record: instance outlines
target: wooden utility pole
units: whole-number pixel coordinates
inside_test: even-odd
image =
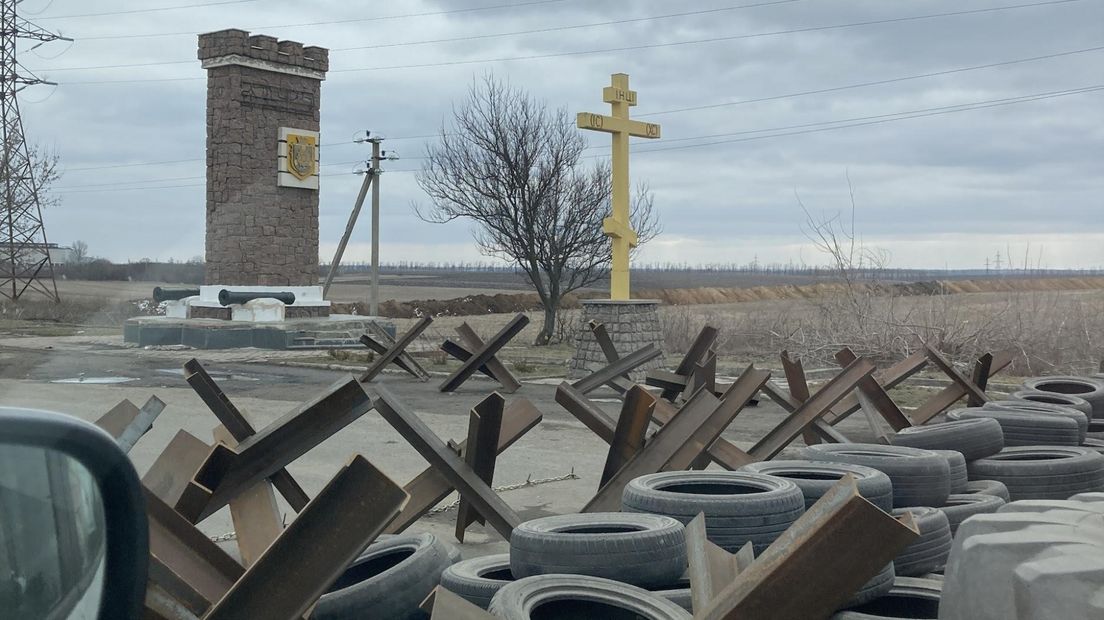
[[[371,250],[371,264],[370,311],[370,316],[378,316],[379,287],[379,238],[380,216],[380,191],[378,178],[372,187]],[[381,171],[380,167],[381,159],[381,138],[371,139],[372,144],[372,167],[377,177]]]

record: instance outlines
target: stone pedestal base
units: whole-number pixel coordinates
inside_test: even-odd
[[[583,326],[575,336],[576,350],[569,367],[568,374],[569,378],[580,378],[608,364],[607,360],[588,325],[591,320],[604,324],[619,354],[623,357],[651,343],[662,349],[663,342],[658,313],[659,300],[634,300],[624,301],[602,300],[585,300],[581,302],[583,306]],[[646,371],[665,366],[661,356],[637,368],[630,376],[635,380],[642,380]]]

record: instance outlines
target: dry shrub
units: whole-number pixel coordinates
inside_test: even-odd
[[[723,306],[665,307],[660,315],[667,352],[685,352],[703,325],[710,324],[720,331],[716,349],[723,355],[752,360],[775,360],[783,348],[801,357],[807,365],[834,367],[834,353],[844,346],[883,365],[901,359],[926,343],[963,364],[986,352],[1013,350],[1016,354],[1010,373],[1025,375],[1062,372],[1086,373],[1095,371],[1102,355],[1098,334],[1104,339],[1104,316],[1098,310],[1104,302],[1104,291],[1014,291],[1001,293],[885,297],[867,292],[816,298],[805,302],[758,302]]]

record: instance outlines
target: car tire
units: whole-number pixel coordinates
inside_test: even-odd
[[[847,474],[854,477],[859,494],[888,513],[893,508],[893,492],[891,480],[884,472],[866,466],[844,463],[833,463],[802,460],[774,460],[754,463],[743,466],[738,470],[783,478],[791,481],[799,488],[803,495],[806,509],[810,507],[832,488]]]
[[[1064,499],[1080,493],[1104,490],[1104,455],[1091,448],[1068,446],[1026,446],[1008,448],[997,454],[967,464],[971,479],[999,480],[1008,488],[1011,500],[1034,499]]]
[[[957,532],[958,527],[965,519],[977,514],[994,513],[1007,502],[997,496],[979,493],[972,494],[951,494],[945,504],[939,508],[947,517],[952,536]]]
[[[684,578],[673,584],[663,587],[649,588],[650,592],[674,603],[688,612],[692,612],[692,599],[689,578]]]
[[[931,450],[942,455],[947,459],[950,472],[950,490],[951,494],[960,493],[965,490],[968,483],[968,476],[966,464],[966,460],[962,453],[952,450]]]
[[[499,589],[515,580],[511,571],[510,555],[506,553],[473,558],[455,563],[444,570],[441,576],[440,586],[458,595],[481,608],[486,609],[494,595]]]
[[[950,468],[946,457],[933,451],[901,446],[874,444],[849,443],[845,444],[818,444],[802,449],[801,456],[810,460],[849,463],[867,466],[884,472],[891,479],[894,498],[894,507],[942,505],[950,493]]]
[[[681,578],[687,567],[685,532],[683,524],[671,517],[654,514],[614,513],[585,513],[544,517],[525,522],[514,528],[510,541],[511,572],[516,579],[545,574],[572,574],[606,578],[642,587],[659,586],[672,583]]]
[[[883,596],[887,594],[893,588],[894,582],[896,576],[895,571],[894,564],[891,562],[859,589],[845,605],[840,609],[845,609],[863,605]]]
[[[983,407],[976,407],[953,410],[947,414],[948,419],[955,420],[990,418],[996,420],[1001,426],[1005,447],[1044,445],[1062,445],[1077,446],[1080,441],[1080,431],[1077,421],[1069,417],[1060,416],[1019,409],[987,409]]]
[[[830,620],[893,620],[903,618],[937,619],[943,582],[938,580],[903,577],[897,577],[892,588],[886,595],[861,606],[839,612],[831,616]]]
[[[311,617],[315,620],[349,620],[363,617],[369,612],[375,617],[402,620],[424,619],[429,617],[419,606],[440,582],[441,574],[450,564],[450,547],[431,533],[395,536],[373,544],[353,562],[319,599]]]
[[[604,618],[609,617],[610,607],[629,612],[618,616],[639,618],[643,620],[691,620],[691,614],[675,603],[635,586],[612,580],[587,576],[559,574],[548,574],[522,578],[501,588],[491,601],[488,610],[492,615],[505,620],[529,620],[533,618]],[[587,610],[591,604],[595,608]]]
[[[1047,392],[1036,390],[1023,389],[1010,394],[1009,398],[1013,400],[1025,400],[1031,402],[1039,402],[1049,404],[1068,406],[1083,412],[1091,419],[1093,411],[1092,404],[1086,400],[1073,394],[1064,394],[1053,392]]]
[[[920,535],[894,558],[895,573],[900,576],[914,577],[933,572],[938,572],[946,564],[952,544],[952,537],[947,516],[940,509],[929,507],[908,507],[893,510],[893,514],[898,517],[906,512],[912,513]]]
[[[994,480],[970,480],[965,491],[958,495],[973,494],[979,494],[995,496],[1001,499],[1006,503],[1011,501],[1008,489],[1004,483]]]
[[[1075,408],[1067,406],[1038,402],[1014,400],[997,400],[985,403],[982,408],[987,409],[1002,410],[1006,409],[1027,411],[1049,415],[1067,417],[1074,420],[1078,427],[1078,441],[1084,441],[1088,428],[1088,423],[1091,416]]]
[[[934,450],[954,450],[961,453],[967,461],[998,453],[1004,446],[1004,438],[999,422],[990,418],[977,418],[911,427],[903,429],[891,437],[891,442],[895,445]]]
[[[704,513],[707,538],[715,544],[734,554],[749,541],[753,543],[756,554],[760,554],[805,511],[804,495],[794,482],[781,478],[755,473],[735,471],[672,471],[641,476],[629,482],[623,491],[622,506],[624,511],[665,515],[686,524],[700,513]]]
[[[1094,377],[1068,376],[1031,377],[1023,382],[1023,387],[1027,389],[1064,394],[1071,394],[1089,402],[1092,407],[1092,418],[1104,418],[1104,380]]]

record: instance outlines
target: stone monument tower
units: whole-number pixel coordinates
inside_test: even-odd
[[[206,284],[232,285],[304,286],[318,284],[319,203],[318,180],[320,87],[328,69],[328,50],[235,29],[230,29],[199,35],[198,58],[208,72],[206,174]]]

